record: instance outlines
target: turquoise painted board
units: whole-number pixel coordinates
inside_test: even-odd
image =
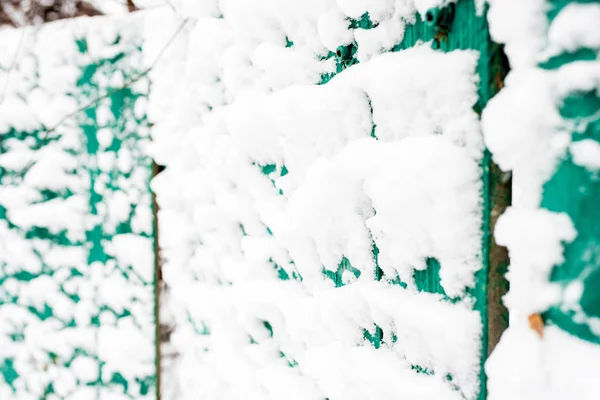
[[[483,149],[477,114],[503,82],[501,50],[490,42],[484,13],[478,15],[473,1],[461,0],[445,9],[418,15],[410,11],[369,16],[364,10],[378,10],[366,1],[360,12],[316,7],[316,3],[289,1],[290,9],[314,8],[306,27],[295,22],[296,13],[270,3],[262,8],[250,2],[212,12],[197,11],[203,18],[179,43],[168,68],[156,74],[154,97],[160,90],[161,115],[152,114],[161,161],[166,167],[153,182],[161,209],[161,235],[168,308],[174,330],[164,330],[169,356],[163,388],[190,398],[256,397],[263,398],[390,398],[395,393],[412,399],[411,390],[433,398],[486,398],[485,377],[481,367],[498,334],[491,338],[488,273],[500,266],[491,262],[492,191],[498,177]],[[435,141],[444,142],[455,130],[434,118],[448,104],[461,105],[445,114],[454,122],[472,121],[453,146],[474,150],[456,158],[469,163],[444,179],[444,184],[468,172],[468,181],[449,188],[436,179],[456,163],[439,160],[453,151],[451,147],[430,158]],[[452,250],[468,242],[468,259],[459,265],[435,247],[434,209],[443,218],[467,205],[474,205],[448,225],[470,221],[467,238],[454,236],[443,242]],[[458,290],[446,277],[453,264],[461,273],[468,291]],[[378,149],[389,148],[395,163],[384,163]],[[419,167],[421,160],[440,169],[429,175]],[[410,148],[421,139],[428,141],[422,153]],[[469,95],[450,95],[453,82]],[[454,193],[465,194],[460,200],[447,202]],[[416,178],[405,186],[404,177]],[[378,55],[385,48],[394,52]]]
[[[570,151],[560,163],[552,178],[545,184],[541,206],[549,210],[568,214],[572,221],[577,232],[577,237],[565,247],[565,262],[552,270],[551,281],[559,284],[565,289],[579,293],[579,300],[574,303],[566,298],[543,314],[547,323],[553,323],[579,338],[600,344],[600,263],[600,181],[597,168],[577,162]],[[600,96],[596,87],[567,93],[558,112],[572,129],[572,142],[571,149],[578,145],[591,146],[600,142]],[[556,55],[540,66],[546,69],[555,70],[576,62],[598,62],[598,49],[581,46],[574,50]],[[554,19],[564,7],[576,2],[566,0],[552,2],[547,14],[550,22]]]
[[[121,18],[75,19],[22,30],[0,31],[0,79],[5,87],[0,116],[0,399],[132,399],[155,398],[156,372],[154,298],[154,242],[152,200],[149,185],[152,163],[146,152],[149,136],[145,113],[149,83],[143,73],[141,46],[142,19],[129,16]]]
[[[486,16],[487,7],[483,12],[478,12],[475,2],[470,0],[460,0],[441,9],[431,9],[422,18],[418,13],[414,22],[406,25],[403,40],[390,51],[400,52],[430,41],[432,49],[448,52],[456,50],[475,50],[479,52],[477,71],[479,82],[479,97],[474,109],[480,114],[490,99],[501,89],[508,67],[502,48],[491,41]],[[508,256],[505,249],[494,242],[492,237],[493,223],[510,202],[510,182],[502,181],[502,172],[492,163],[490,155],[486,150],[481,162],[481,170],[483,206],[482,227],[483,237],[481,245],[483,267],[476,275],[476,286],[466,294],[474,300],[474,308],[480,313],[482,322],[482,344],[479,399],[485,399],[487,394],[484,363],[508,325],[508,312],[501,302],[501,296],[506,293],[508,284],[502,275],[508,264]],[[422,292],[441,294],[450,302],[458,302],[465,298],[451,298],[446,295],[440,281],[440,262],[434,258],[428,258],[426,262],[427,268],[423,270],[416,270],[413,277],[418,290]],[[360,62],[357,58],[358,44],[354,42],[329,53],[326,58],[335,60],[336,72],[323,75],[320,84],[327,84],[332,78],[346,69]],[[361,272],[344,255],[336,271],[323,269],[324,276],[332,280],[337,288],[345,285],[343,275],[348,274],[358,278]],[[364,339],[377,349],[386,344],[394,343],[397,339],[396,332],[387,332],[376,326],[364,329]],[[377,27],[366,12],[361,18],[350,21],[350,29],[368,30]],[[286,166],[270,165],[262,166],[262,172],[273,179],[285,176],[288,172]],[[375,278],[406,287],[408,286],[396,277],[386,277],[381,269],[376,265]],[[295,271],[288,272],[275,265],[281,279],[298,279]],[[413,370],[426,374],[436,373],[420,365],[413,365]],[[373,242],[373,256],[377,264],[379,250]],[[377,139],[375,124],[371,135]],[[288,39],[287,47],[293,47],[293,42]],[[445,379],[451,383],[453,378],[449,375]]]

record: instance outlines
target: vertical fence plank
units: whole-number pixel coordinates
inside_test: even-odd
[[[511,193],[511,181],[491,160],[490,154],[486,151],[481,162],[483,187],[483,213],[482,268],[476,275],[476,286],[470,293],[476,300],[475,307],[480,314],[483,322],[480,380],[481,384],[479,398],[486,399],[486,378],[483,364],[508,326],[508,312],[502,301],[502,296],[508,291],[508,283],[504,276],[508,263],[508,254],[505,247],[498,245],[495,241],[492,234],[497,219],[510,203]],[[431,9],[432,16],[443,15],[452,15],[447,21],[449,29],[440,29],[439,25],[425,21],[418,15],[415,22],[406,26],[403,41],[391,50],[400,51],[413,47],[422,42],[432,41],[432,46],[445,52],[461,49],[471,49],[479,51],[479,60],[477,70],[479,78],[479,99],[475,108],[479,114],[484,109],[490,99],[502,88],[503,80],[509,69],[508,63],[501,47],[491,41],[486,16],[486,10],[481,14],[477,12],[475,2],[468,0],[463,0],[442,9]],[[428,259],[426,271],[415,271],[415,282],[420,291],[445,294],[441,286],[439,273],[440,263],[434,259]],[[375,25],[369,21],[367,16],[361,21],[357,21],[356,25],[364,29],[370,29]],[[338,73],[344,68],[344,64],[338,63]],[[356,64],[356,59],[348,65]],[[327,76],[324,83],[332,77]]]
[[[553,212],[566,213],[571,219],[577,232],[577,237],[565,246],[565,260],[562,265],[554,267],[550,280],[561,285],[565,292],[560,303],[552,307],[543,315],[548,322],[552,322],[568,332],[584,340],[600,343],[600,235],[600,182],[598,178],[600,149],[600,79],[597,71],[595,79],[591,76],[587,85],[574,88],[563,96],[559,112],[570,132],[571,140],[569,151],[560,162],[552,177],[544,185],[541,206]],[[551,71],[572,66],[578,63],[585,68],[585,64],[592,68],[598,64],[598,49],[589,48],[582,42],[575,48],[564,49],[539,66]],[[576,7],[579,3],[572,1],[549,1],[548,17],[550,25],[561,13],[568,13],[567,7]],[[569,293],[578,297],[574,305]],[[580,13],[587,12],[581,8]]]
[[[490,103],[483,113],[484,136],[494,158],[503,169],[513,171],[514,202],[499,220],[495,234],[498,241],[507,246],[511,257],[508,275],[510,289],[505,299],[511,314],[511,323],[486,365],[489,378],[490,400],[525,397],[594,399],[598,397],[597,386],[599,347],[600,300],[598,293],[599,249],[600,231],[598,227],[600,192],[598,184],[600,137],[600,71],[598,62],[600,6],[597,1],[545,0],[533,2],[489,1],[489,19],[494,39],[504,43],[512,70],[506,80],[506,87]]]
[[[478,53],[479,59],[476,69],[479,81],[479,91],[472,96],[479,99],[471,111],[469,104],[461,115],[480,113],[488,101],[500,89],[506,66],[502,59],[502,49],[492,44],[489,36],[485,13],[478,15],[474,1],[461,0],[445,9],[431,11],[433,16],[443,16],[441,25],[426,19],[428,14],[414,14],[383,21],[370,18],[368,11],[359,17],[347,17],[337,10],[340,26],[324,26],[335,32],[339,27],[342,32],[346,21],[349,25],[349,34],[343,38],[345,42],[337,48],[329,48],[328,53],[316,55],[327,69],[317,80],[321,87],[312,87],[304,93],[305,87],[288,90],[283,87],[294,86],[294,74],[283,74],[285,83],[278,82],[281,86],[275,87],[265,101],[261,95],[256,97],[256,102],[235,102],[238,86],[255,83],[261,87],[270,83],[268,60],[264,71],[244,62],[244,69],[240,69],[240,82],[234,82],[230,69],[225,70],[221,64],[228,64],[232,57],[245,60],[247,49],[236,46],[237,35],[242,32],[250,37],[251,24],[246,25],[230,17],[229,10],[218,16],[219,12],[210,15],[202,29],[194,28],[185,44],[184,56],[174,60],[173,66],[184,59],[182,71],[184,82],[192,87],[202,87],[201,94],[193,93],[186,88],[174,92],[181,100],[198,105],[198,109],[188,110],[186,104],[176,103],[179,107],[193,114],[193,118],[176,120],[169,116],[162,115],[157,118],[157,139],[162,143],[163,157],[168,168],[155,180],[159,201],[163,204],[165,229],[172,238],[164,241],[166,262],[165,275],[173,295],[173,305],[177,305],[176,328],[179,337],[189,338],[189,343],[182,347],[181,342],[174,345],[179,351],[172,370],[178,372],[172,374],[187,386],[179,389],[190,396],[219,396],[214,393],[259,393],[266,397],[270,388],[264,380],[254,377],[268,368],[284,366],[280,371],[293,382],[299,382],[314,389],[314,393],[319,393],[327,384],[320,382],[318,373],[305,374],[303,352],[304,343],[293,343],[299,347],[290,346],[286,326],[294,326],[295,312],[283,312],[283,305],[269,297],[270,292],[258,284],[274,275],[279,279],[269,283],[283,291],[306,287],[311,288],[310,280],[324,280],[327,285],[327,300],[341,299],[344,293],[351,293],[356,282],[363,283],[373,276],[382,293],[386,290],[388,284],[396,285],[389,291],[395,294],[412,296],[416,299],[434,299],[450,310],[458,303],[470,305],[463,310],[472,317],[469,327],[481,334],[481,342],[478,337],[472,341],[481,345],[479,359],[473,350],[476,361],[465,370],[478,371],[479,375],[468,381],[469,393],[461,392],[460,383],[444,370],[445,366],[415,355],[406,343],[411,339],[402,341],[402,335],[410,336],[417,323],[413,321],[389,321],[382,318],[379,324],[374,322],[377,311],[367,312],[367,308],[377,308],[377,304],[369,304],[370,299],[362,298],[360,293],[356,295],[356,304],[365,304],[365,316],[348,323],[350,331],[358,330],[357,343],[348,343],[340,357],[345,355],[349,359],[354,350],[369,347],[364,353],[375,358],[397,350],[400,362],[408,364],[409,370],[407,375],[399,375],[397,382],[437,379],[449,390],[449,396],[455,395],[464,397],[484,399],[486,395],[486,378],[482,367],[490,350],[494,346],[507,323],[506,309],[501,306],[500,299],[507,288],[501,276],[506,263],[506,252],[492,241],[491,232],[495,219],[510,200],[509,184],[492,164],[488,152],[475,155],[480,162],[481,206],[481,243],[474,246],[481,256],[481,268],[475,277],[476,285],[463,296],[451,297],[445,293],[439,271],[444,269],[443,262],[427,253],[422,261],[412,259],[414,270],[402,277],[405,281],[391,271],[387,277],[380,265],[381,251],[375,242],[381,238],[372,238],[373,231],[361,232],[361,238],[366,236],[373,241],[370,247],[353,243],[350,247],[366,248],[373,256],[373,265],[363,260],[354,261],[351,254],[337,254],[327,258],[327,262],[315,262],[317,272],[313,275],[305,274],[299,267],[313,247],[308,246],[303,250],[293,254],[283,244],[275,223],[278,205],[286,202],[295,188],[286,193],[284,181],[299,172],[294,170],[293,160],[286,159],[287,155],[271,157],[268,135],[275,136],[278,142],[273,148],[283,146],[292,153],[298,151],[311,151],[321,143],[338,140],[327,136],[336,134],[337,124],[346,124],[345,130],[354,122],[355,113],[351,116],[335,109],[337,105],[344,103],[346,92],[340,91],[337,98],[329,103],[323,100],[329,89],[339,89],[340,76],[348,69],[362,67],[356,64],[373,62],[367,57],[359,61],[359,36],[371,34],[372,43],[365,39],[364,46],[377,47],[378,33],[385,36],[385,23],[397,28],[400,24],[404,39],[390,50],[415,54],[413,47],[431,47],[436,50],[435,54],[451,53],[457,50],[475,50],[463,53],[471,55]],[[300,34],[296,37],[286,31],[285,41],[270,44],[268,49],[295,56],[308,53],[314,50],[306,47]],[[303,119],[312,121],[311,127],[324,137],[315,139],[315,143],[293,143],[293,130],[299,127],[289,127]],[[389,140],[401,142],[405,137],[411,136],[413,132],[394,132],[398,137],[377,138],[377,133],[382,131],[374,121],[378,105],[371,101],[368,91],[361,87],[365,93],[371,110],[369,131],[371,137],[383,143]],[[316,245],[319,253],[340,252],[352,253],[344,247],[346,238],[333,232],[330,238],[318,237],[324,242]],[[405,73],[414,77],[418,89],[430,93],[436,90],[428,86],[421,81],[437,81],[444,79],[444,68],[430,68],[438,75],[428,80],[419,71],[408,68]],[[240,382],[229,371],[220,371],[227,362],[241,366],[240,370],[247,371],[248,379]],[[166,127],[180,136],[185,148],[176,148],[172,140],[166,141],[160,138],[167,131]],[[265,296],[264,300],[266,312],[260,311],[249,297],[256,291]],[[213,48],[198,40],[199,34],[216,36],[215,42],[224,48]],[[344,318],[346,312],[351,316],[360,315],[362,308],[349,306],[334,317]],[[332,160],[347,143],[338,147],[331,145],[334,150],[314,155]],[[240,118],[244,122],[228,120],[223,114],[236,114],[236,106],[245,107]],[[323,346],[333,340],[325,328],[313,334],[321,339]],[[180,179],[184,175],[202,187],[202,194],[196,192]],[[203,66],[194,71],[197,54],[211,54],[210,58],[197,64]],[[191,366],[197,366],[202,376],[211,381],[211,385],[203,385]],[[278,97],[280,92],[294,91],[306,97]],[[247,153],[242,141],[248,139],[260,149],[253,148]],[[274,208],[268,219],[262,219],[266,203]],[[221,299],[213,305],[211,299],[199,297],[208,292]],[[290,101],[290,105],[285,111],[277,101],[270,102],[269,98],[276,98],[282,102]],[[428,316],[422,316],[421,320],[430,319],[435,326],[436,312],[432,311]],[[269,23],[277,20],[279,10],[273,10],[273,15],[268,14]],[[327,217],[342,219],[345,214],[332,211]],[[242,175],[255,185],[250,189],[246,181],[237,181]],[[157,78],[164,79],[163,85],[173,85],[165,74]],[[325,21],[336,22],[336,13],[331,13]],[[279,361],[269,358],[273,350],[280,355]],[[325,119],[326,114],[338,116],[335,122]],[[305,302],[316,301],[310,290]],[[273,189],[272,197],[264,196],[268,189]],[[373,217],[360,214],[359,219],[368,220]],[[397,93],[400,98],[410,92],[410,86],[405,93]],[[450,80],[456,78],[451,72],[445,77]],[[310,107],[314,105],[321,110],[315,113]],[[318,315],[329,310],[312,310]],[[322,127],[326,124],[332,128],[330,132]],[[225,354],[224,348],[237,350]],[[255,37],[256,42],[260,43],[265,38]],[[196,77],[196,72],[202,78],[192,79],[188,74]],[[399,106],[396,112],[401,115],[403,109]],[[172,114],[182,111],[173,107]],[[261,243],[269,246],[263,252]],[[286,114],[275,118],[270,114]],[[262,360],[269,360],[268,365],[261,364]],[[398,86],[397,91],[401,92],[406,88]],[[406,87],[413,83],[407,78]],[[423,306],[424,315],[430,310]],[[281,32],[270,32],[274,37]],[[434,131],[431,136],[444,132]],[[477,86],[473,84],[473,91],[477,92]],[[340,371],[348,367],[339,365]],[[294,149],[295,145],[307,147]],[[247,127],[232,126],[236,123]],[[356,230],[364,227],[353,225]],[[365,31],[379,28],[371,33]],[[372,209],[373,214],[377,214],[378,210]],[[304,102],[309,105],[305,111]],[[336,183],[332,178],[331,187]],[[414,98],[416,105],[420,99]],[[268,144],[263,148],[263,140]],[[354,86],[346,81],[348,87]],[[335,196],[333,191],[327,195]],[[301,356],[295,358],[295,352]],[[412,359],[405,353],[411,353]],[[228,147],[229,152],[221,147]],[[320,206],[322,202],[314,201]],[[281,66],[285,63],[282,57]],[[175,198],[174,193],[181,197]],[[378,77],[372,77],[375,82]],[[198,294],[198,299],[192,296]]]
[[[151,161],[146,152],[149,139],[145,112],[149,80],[138,76],[143,69],[141,50],[141,18],[129,16],[125,18],[78,19],[48,24],[38,29],[2,31],[3,40],[15,42],[21,34],[25,38],[12,74],[7,73],[7,57],[3,57],[4,79],[8,79],[6,99],[0,110],[0,133],[2,140],[0,202],[2,209],[0,285],[0,396],[4,399],[88,398],[92,399],[151,398],[155,396],[154,240],[152,206],[150,189]]]

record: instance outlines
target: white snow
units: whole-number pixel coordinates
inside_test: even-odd
[[[0,224],[0,365],[10,361],[17,377],[9,385],[0,373],[0,397],[4,400],[52,398],[86,399],[93,398],[121,399],[108,384],[114,371],[121,373],[129,382],[128,396],[143,398],[155,396],[153,387],[144,395],[139,394],[140,380],[154,376],[153,272],[154,264],[152,240],[141,236],[152,233],[151,199],[148,185],[150,178],[150,159],[144,153],[149,131],[143,124],[132,121],[119,128],[106,100],[96,105],[97,121],[87,120],[81,113],[67,118],[74,110],[107,91],[109,87],[123,82],[124,74],[141,70],[141,52],[131,51],[141,44],[142,17],[128,16],[123,18],[78,19],[53,23],[38,28],[4,29],[0,32],[0,87],[3,91],[0,107],[0,136],[2,140],[0,202],[6,213]],[[115,236],[114,243],[101,243],[109,260],[88,265],[88,258],[94,250],[90,233],[96,226],[107,235],[113,235],[121,222],[128,222],[131,205],[136,205],[136,224],[132,223],[133,233]],[[108,65],[99,66],[95,88],[77,86],[83,68],[121,52],[128,53],[113,75]],[[82,124],[86,123],[99,127],[100,150],[96,155],[88,154]],[[122,141],[117,160],[104,155],[115,137]],[[91,215],[91,189],[103,197],[96,210],[99,215]],[[87,387],[99,378],[100,362],[104,362],[103,386]],[[87,38],[88,52],[80,53],[75,39]],[[144,104],[135,107],[138,118],[144,120]],[[135,84],[130,89],[144,96],[143,86]],[[47,386],[51,383],[56,393],[46,396]],[[131,313],[127,318],[116,318],[126,309]],[[37,140],[52,139],[38,149]],[[95,316],[101,321],[102,329],[94,326]],[[111,182],[110,173],[122,175]],[[119,189],[116,193],[109,190],[110,183]]]
[[[505,305],[525,315],[543,311],[560,300],[560,286],[548,284],[552,267],[564,263],[563,250],[563,245],[572,242],[575,238],[577,233],[568,215],[550,212],[543,209],[530,210],[515,208],[509,208],[498,222],[495,232],[495,236],[498,243],[510,248],[511,268],[507,276],[511,282],[511,290],[504,298]]]
[[[480,385],[481,321],[466,290],[474,287],[474,273],[481,268],[481,161],[483,145],[477,114],[471,109],[477,100],[478,81],[475,74],[477,51],[436,52],[424,45],[400,53],[379,55],[403,40],[404,24],[414,21],[417,9],[414,1],[226,1],[219,2],[217,9],[195,9],[172,2],[193,19],[166,52],[166,61],[153,68],[149,115],[153,124],[153,156],[167,168],[152,183],[160,207],[159,222],[164,280],[168,286],[162,315],[176,327],[164,351],[178,356],[163,370],[164,398],[381,399],[406,394],[407,398],[440,399],[476,398]],[[148,15],[147,60],[152,60],[181,21],[158,13]],[[418,293],[413,274],[425,268],[427,257],[440,260],[442,288],[456,303],[436,294]],[[322,74],[334,72],[334,61],[321,59],[329,52],[357,40],[360,64],[349,67],[326,84],[318,86]],[[336,288],[322,270],[335,271],[344,257],[356,270],[341,272],[342,287]],[[371,30],[350,29],[350,18],[360,18],[366,11],[379,26]],[[377,350],[364,338],[364,330],[374,332],[376,323],[383,331],[383,342]],[[374,243],[379,250],[378,262],[385,275],[375,283]],[[432,374],[416,372],[411,366],[419,366]],[[399,278],[407,287],[389,284]],[[430,8],[442,2],[419,3]]]
[[[585,400],[597,399],[597,379],[598,369],[594,368],[600,355],[600,348],[595,344],[581,340],[553,326],[545,327],[543,340],[526,325],[518,322],[511,323],[511,328],[504,335],[486,365],[486,372],[492,379],[488,379],[489,400],[502,400],[508,398],[517,400],[534,399],[556,399],[575,398]]]
[[[503,43],[513,71],[526,67],[531,67],[541,60],[541,54],[546,44],[547,40],[545,36],[548,26],[546,11],[550,6],[546,0],[487,0],[489,7],[487,16],[489,23],[490,34],[496,43]]]
[[[574,51],[580,48],[586,48],[600,50],[600,27],[597,22],[600,18],[600,5],[596,4],[590,4],[570,3],[561,11],[552,23],[548,32],[548,38],[551,46],[556,47],[556,51]]]
[[[597,21],[600,17],[598,5],[572,2],[561,9],[549,24],[546,12],[559,5],[545,0],[526,1],[488,0],[490,7],[488,16],[492,38],[505,46],[511,67],[504,89],[490,101],[483,113],[482,124],[486,144],[500,167],[513,173],[513,204],[497,222],[495,236],[498,243],[508,247],[511,262],[507,276],[511,287],[504,299],[510,314],[510,325],[485,366],[488,377],[489,399],[590,399],[598,396],[598,345],[582,341],[550,324],[543,327],[543,339],[529,326],[529,315],[545,312],[549,307],[560,305],[566,311],[581,312],[579,301],[583,292],[582,282],[575,281],[565,285],[550,282],[552,270],[564,262],[565,246],[575,240],[578,233],[569,215],[540,208],[544,185],[552,176],[561,162],[572,162],[593,172],[599,169],[600,145],[590,138],[573,138],[572,133],[583,133],[591,122],[598,119],[598,113],[569,120],[559,114],[565,98],[574,93],[600,93],[599,65],[597,61],[575,61],[553,69],[543,69],[537,65],[557,56],[586,48],[597,53],[600,37]],[[595,327],[596,319],[588,319],[588,324]]]
[[[501,168],[513,171],[514,203],[496,224],[496,241],[510,249],[510,292],[503,298],[510,311],[510,325],[487,364],[489,399],[591,399],[597,394],[599,348],[547,325],[542,339],[528,325],[528,317],[560,302],[577,313],[583,289],[577,282],[565,287],[548,282],[553,268],[564,261],[564,247],[578,236],[570,217],[539,208],[543,186],[566,157],[595,175],[600,169],[600,144],[593,139],[572,140],[571,132],[583,130],[596,114],[582,122],[563,119],[558,109],[569,92],[600,92],[600,68],[597,62],[580,61],[549,71],[537,65],[563,52],[600,49],[600,5],[571,3],[548,23],[548,0],[487,0],[492,39],[504,44],[512,69],[501,92],[484,109],[481,124],[473,107],[478,100],[477,50],[433,51],[429,42],[394,54],[388,52],[403,39],[406,27],[431,8],[448,5],[452,0],[137,0],[144,13],[115,19],[63,21],[38,30],[3,30],[0,34],[0,87],[8,81],[0,108],[0,133],[60,126],[50,136],[56,140],[37,151],[34,138],[4,140],[0,166],[11,173],[3,175],[0,200],[12,225],[0,220],[0,279],[22,271],[36,276],[30,283],[10,277],[0,284],[0,360],[14,359],[18,375],[16,396],[0,376],[0,399],[38,399],[51,381],[58,398],[138,399],[139,379],[155,374],[154,354],[152,206],[147,187],[151,174],[146,152],[167,169],[151,182],[158,199],[163,278],[169,289],[163,294],[162,315],[175,329],[162,351],[174,357],[163,362],[163,399],[390,399],[473,400],[479,397],[483,323],[470,293],[482,263],[482,157],[485,144]],[[107,150],[123,137],[107,100],[97,104],[95,121],[78,118],[60,121],[79,105],[73,96],[81,67],[140,45],[141,19],[145,20],[143,53],[128,59],[127,71],[95,75],[96,91],[124,84],[128,74],[152,65],[148,78],[130,86],[140,97],[129,112],[124,130],[139,137],[124,140],[118,153]],[[415,275],[427,268],[429,258],[439,261],[442,294],[419,292]],[[336,72],[335,50],[357,44],[357,63],[320,85],[322,76]],[[95,226],[110,237],[94,238],[110,259],[87,265],[92,243],[81,245]],[[57,236],[64,232],[73,245],[61,245],[42,239],[24,240],[24,231],[40,227]],[[84,386],[98,378],[98,362],[104,362],[101,379],[107,383],[117,371],[130,383],[130,394],[117,385],[98,388]],[[98,154],[88,155],[79,124],[97,124]],[[92,1],[106,13],[126,14],[124,2]],[[89,51],[81,55],[72,37],[87,36]],[[92,190],[103,198],[90,218],[89,194]],[[367,12],[374,28],[350,28]],[[43,321],[26,307],[41,313],[48,304],[54,315]],[[70,194],[65,198],[45,199],[46,190]],[[133,233],[117,233],[122,222],[129,222]],[[382,342],[368,341],[378,327]],[[13,71],[7,73],[14,53],[19,57]],[[24,333],[24,341],[11,341],[16,333]],[[100,328],[91,325],[92,316],[100,319]],[[476,0],[478,13],[486,1]]]
[[[349,24],[345,15],[335,7],[328,12],[321,16],[318,21],[318,29],[320,40],[328,50],[335,52],[338,47],[342,45],[349,45],[354,39],[353,31],[349,28]]]
[[[473,275],[481,266],[478,250],[480,235],[478,166],[475,160],[469,158],[466,152],[441,138],[431,136],[427,138],[411,138],[389,144],[369,139],[355,141],[329,162],[317,162],[309,171],[305,182],[289,200],[281,226],[272,226],[276,235],[281,231],[283,240],[305,281],[321,278],[321,266],[334,271],[343,254],[361,271],[361,279],[372,280],[374,268],[371,252],[371,242],[375,242],[379,248],[379,265],[388,277],[398,276],[405,282],[411,282],[414,269],[425,269],[425,259],[432,256],[442,263],[441,277],[443,286],[450,297],[461,295],[466,288],[474,285]],[[304,261],[310,248],[317,257]],[[443,201],[435,201],[439,193],[444,193]]]
[[[591,139],[586,139],[572,143],[569,148],[575,164],[588,168],[590,170],[595,171],[600,170],[600,143]]]

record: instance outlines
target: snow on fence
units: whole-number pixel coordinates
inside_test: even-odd
[[[509,248],[511,259],[509,277],[511,288],[505,300],[510,312],[511,324],[487,365],[491,399],[527,398],[592,400],[599,398],[600,354],[600,99],[600,4],[596,2],[495,0],[490,2],[489,20],[493,39],[505,45],[512,69],[506,81],[506,86],[484,112],[483,121],[486,143],[502,168],[514,171],[513,207],[498,221],[497,240]],[[507,15],[520,15],[518,20]]]
[[[6,83],[0,103],[0,399],[107,399],[156,397],[155,379],[161,375],[161,399],[449,399],[597,399],[599,345],[598,255],[600,76],[598,66],[600,5],[550,0],[457,0],[170,0],[164,8],[119,18],[76,19],[33,29],[0,31],[0,75]],[[157,371],[155,355],[155,263],[149,154],[166,169],[151,182],[161,209],[158,216],[164,285],[160,314],[162,365]],[[511,325],[492,352],[508,322],[499,298],[508,290],[502,276],[507,265],[506,252],[491,239],[496,220],[510,199],[510,181],[491,161],[491,156],[504,170],[514,170],[514,204],[497,223],[496,239],[510,249],[508,305]],[[495,40],[504,45],[512,70],[504,83],[509,62]]]
[[[483,364],[488,352],[487,274],[490,245],[490,175],[478,115],[497,88],[493,73],[497,50],[488,38],[486,18],[471,0],[437,8],[405,1],[270,1],[174,2],[180,12],[168,24],[164,13],[156,13],[151,34],[162,39],[187,16],[194,21],[169,51],[167,60],[152,71],[149,117],[153,124],[153,155],[166,169],[152,182],[160,206],[159,219],[164,278],[167,288],[162,316],[174,326],[163,367],[164,398],[257,399],[484,399]]]
[[[151,160],[146,152],[149,136],[146,108],[149,79],[143,75],[142,44],[143,18],[126,17],[70,20],[17,30],[7,29],[0,31],[0,75],[3,86],[0,110],[0,394],[1,400],[52,399],[128,399],[155,398],[154,248],[152,207],[150,190]]]

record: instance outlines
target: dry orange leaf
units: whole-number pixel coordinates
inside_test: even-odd
[[[529,319],[529,325],[531,329],[537,332],[539,336],[543,339],[544,335],[543,331],[544,327],[543,319],[542,318],[540,314],[536,313],[535,314],[531,314],[528,319]]]

